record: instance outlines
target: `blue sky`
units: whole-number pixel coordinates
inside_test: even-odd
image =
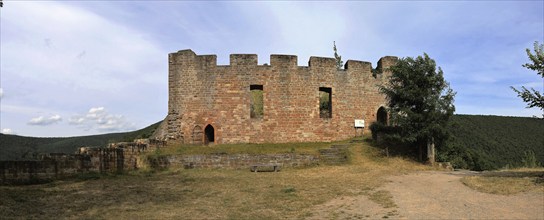
[[[455,103],[458,114],[471,114],[521,116],[543,115],[539,109],[526,109],[524,104],[509,87],[526,85],[542,91],[544,82],[537,74],[522,67],[528,60],[524,48],[532,48],[534,41],[544,42],[544,1],[423,1],[415,2],[399,1],[325,2],[241,2],[121,1],[6,1],[0,11],[0,62],[1,71],[0,86],[0,128],[2,132],[28,136],[62,136],[85,135],[135,130],[163,119],[167,113],[167,53],[190,48],[198,54],[218,54],[218,64],[228,64],[230,53],[258,53],[260,64],[269,63],[269,54],[297,54],[299,65],[306,66],[310,56],[333,57],[332,42],[336,41],[338,49],[344,60],[352,59],[372,62],[374,67],[380,57],[390,55],[402,57],[423,55],[424,51],[442,67],[446,79],[457,93]]]

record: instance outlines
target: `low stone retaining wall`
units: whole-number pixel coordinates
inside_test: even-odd
[[[175,168],[196,169],[200,168],[235,169],[247,169],[256,164],[279,164],[283,167],[302,167],[322,164],[333,165],[347,163],[349,154],[348,145],[334,145],[330,148],[319,150],[319,155],[290,153],[268,154],[219,154],[197,155],[170,155],[160,156],[150,155],[145,158],[141,158],[142,153],[152,151],[164,145],[131,142],[129,143],[120,143],[104,148],[80,148],[77,153],[68,155],[60,154],[51,154],[35,160],[15,161],[0,161],[0,184],[14,184],[37,183],[68,177],[78,173],[101,172],[123,172],[137,169],[147,165],[154,169]]]
[[[189,169],[208,168],[249,169],[251,165],[258,164],[280,163],[284,167],[301,167],[318,165],[322,164],[329,165],[338,165],[347,163],[349,160],[349,145],[334,145],[329,148],[319,150],[319,155],[289,153],[275,154],[261,154],[257,155],[249,154],[220,154],[198,155],[171,155],[151,157],[148,158],[149,165],[153,168],[163,169],[172,167]]]
[[[21,184],[45,182],[55,179],[59,179],[71,176],[80,173],[98,172],[102,173],[111,172],[122,172],[137,169],[141,165],[139,159],[141,153],[156,149],[156,145],[141,144],[129,142],[131,143],[118,143],[109,147],[99,148],[92,148],[84,147],[80,148],[76,154],[51,154],[41,155],[39,159],[14,161],[0,161],[0,184]]]
[[[78,158],[70,157],[63,160],[56,160],[52,159],[42,160],[20,161],[0,161],[0,183],[5,184],[14,184],[37,183],[49,181],[53,179],[57,179],[72,175],[80,172],[79,167],[81,167],[81,162]]]
[[[240,154],[221,154],[199,155],[177,155],[161,156],[154,158],[150,158],[149,162],[152,168],[168,168],[173,167],[189,169],[198,168],[219,168],[242,169],[249,169],[250,166],[256,164],[281,163],[283,167],[299,167],[317,165],[320,163],[319,156],[307,154],[302,154],[287,153],[283,154],[266,154],[262,155]]]

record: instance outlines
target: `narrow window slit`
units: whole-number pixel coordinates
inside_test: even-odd
[[[332,88],[326,87],[320,87],[319,90],[319,108],[320,118],[332,118]]]
[[[250,117],[253,118],[262,118],[264,113],[263,92],[263,85],[250,85]]]

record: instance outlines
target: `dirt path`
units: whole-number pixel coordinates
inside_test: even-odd
[[[385,185],[384,189],[390,192],[393,196],[395,202],[398,206],[399,217],[414,219],[430,218],[433,219],[544,219],[544,195],[541,193],[524,193],[508,196],[483,193],[468,188],[458,180],[467,174],[455,172],[421,172],[402,176],[397,176],[389,178],[391,182]]]
[[[389,192],[396,207],[385,208],[370,200],[370,195],[363,195],[351,197],[344,197],[332,200],[315,208],[314,218],[332,218],[343,219],[350,218],[361,219],[390,218],[413,219],[544,219],[544,194],[536,192],[522,193],[508,196],[483,193],[471,189],[460,182],[460,178],[470,174],[459,172],[420,172],[388,178],[388,182],[376,192]]]

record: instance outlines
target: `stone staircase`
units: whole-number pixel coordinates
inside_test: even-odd
[[[320,149],[319,151],[320,155],[319,157],[320,163],[322,163],[328,165],[338,165],[347,163],[349,160],[349,145],[333,145],[329,148],[325,149]]]

